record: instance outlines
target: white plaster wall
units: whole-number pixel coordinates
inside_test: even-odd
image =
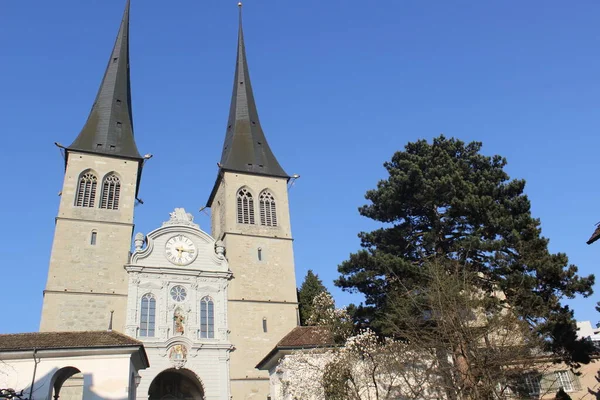
[[[50,399],[52,378],[63,367],[74,367],[80,370],[83,375],[84,383],[84,400],[122,400],[129,399],[129,376],[138,372],[132,363],[130,354],[103,355],[99,354],[94,355],[89,353],[62,357],[56,356],[48,356],[38,353],[39,361],[37,367],[31,400],[43,400]],[[25,354],[21,359],[11,359],[6,357],[6,353],[0,355],[0,388],[13,388],[18,391],[24,390],[24,396],[28,397],[34,370],[33,352],[29,355]]]
[[[145,342],[159,343],[181,335],[173,331],[173,315],[176,309],[182,310],[185,317],[185,330],[183,337],[199,344],[221,342],[226,344],[228,340],[227,325],[227,295],[230,275],[227,260],[215,252],[215,240],[196,226],[188,225],[168,224],[148,234],[147,245],[133,254],[130,265],[125,266],[129,277],[126,333]],[[169,238],[182,234],[194,241],[198,254],[194,262],[185,266],[172,265],[165,256],[165,245]],[[156,300],[156,332],[153,338],[139,337],[140,310],[142,297],[150,292]],[[214,302],[215,324],[215,339],[199,339],[200,321],[200,300],[205,296],[210,296]],[[187,298],[179,303],[172,298],[169,291],[175,286],[183,286],[186,290]]]
[[[199,349],[195,349],[188,355],[188,359],[183,368],[193,372],[197,376],[199,381],[204,388],[205,400],[230,400],[228,368],[228,352],[222,348],[203,348]],[[138,400],[148,399],[148,392],[150,385],[155,377],[163,371],[174,368],[168,357],[168,353],[165,357],[164,347],[153,347],[147,346],[146,350],[150,360],[151,368],[139,372],[142,378],[138,388],[137,397]]]
[[[147,399],[150,386],[155,377],[165,370],[176,368],[185,368],[194,373],[203,386],[206,400],[230,400],[229,377],[229,353],[232,347],[229,339],[227,319],[228,311],[227,297],[229,281],[231,275],[226,258],[215,251],[216,244],[214,239],[190,221],[168,221],[161,227],[148,234],[146,245],[141,249],[136,250],[126,268],[129,277],[126,334],[143,341],[152,367],[140,373],[142,377],[137,396],[138,399]],[[197,249],[197,257],[190,265],[178,266],[169,262],[165,254],[165,244],[171,237],[182,234],[192,240]],[[139,337],[141,298],[150,292],[156,300],[156,331],[154,337]],[[207,295],[211,297],[214,303],[214,318],[215,338],[200,338],[200,300]],[[184,365],[170,359],[170,349],[178,344],[184,346],[188,352]],[[176,309],[182,310],[185,317],[185,330],[182,335],[174,331],[173,315]],[[186,290],[187,296],[184,301],[178,302],[171,298],[170,289],[177,285],[183,286]]]

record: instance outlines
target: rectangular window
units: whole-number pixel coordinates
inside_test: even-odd
[[[531,373],[524,376],[524,385],[529,395],[539,395],[541,386],[541,376],[535,373]]]
[[[208,304],[208,338],[214,338],[214,304],[211,300]]]
[[[90,244],[92,245],[96,245],[97,237],[97,232],[93,232],[91,233],[91,237]]]
[[[156,302],[154,298],[151,294],[147,294],[142,298],[141,302],[140,325],[139,335],[142,337],[154,337],[155,333],[156,306]]]
[[[569,392],[574,390],[573,382],[572,382],[568,371],[556,371],[555,373],[557,384],[558,387],[563,389],[565,392]]]
[[[265,332],[266,334],[267,330],[267,319],[265,318],[263,318],[263,324],[262,322],[263,328],[263,332]]]
[[[207,338],[207,303],[203,301],[201,301],[201,322],[200,320],[201,328],[201,338]]]
[[[214,302],[210,298],[206,297],[201,300],[200,305],[200,338],[207,338],[212,339],[215,337],[214,324]]]

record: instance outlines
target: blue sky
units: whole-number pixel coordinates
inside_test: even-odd
[[[566,252],[583,274],[594,273],[600,260],[600,245],[584,244],[600,219],[598,174],[600,139],[600,29],[597,22],[600,6],[598,1],[433,1],[247,0],[244,6],[244,25],[251,76],[261,120],[272,149],[288,173],[302,175],[290,191],[298,282],[312,268],[332,290],[340,306],[357,300],[333,287],[338,264],[359,247],[357,233],[377,226],[357,213],[365,192],[386,176],[382,164],[409,141],[440,135],[484,142],[483,153],[505,155],[511,177],[526,179],[534,216],[539,217],[552,251]],[[54,2],[3,1],[0,7],[0,47],[2,51],[0,103],[1,136],[0,165],[6,179],[0,205],[3,228],[0,234],[0,267],[4,297],[0,312],[0,332],[37,331],[63,172],[63,162],[54,141],[69,145],[83,126],[99,85],[120,21],[125,0],[63,0]],[[237,29],[236,0],[179,1],[131,0],[131,59],[133,104],[136,138],[140,152],[154,154],[144,171],[140,194],[146,204],[136,208],[136,231],[147,232],[159,226],[175,206],[194,212],[202,228],[210,232],[210,218],[197,210],[205,204],[215,179],[225,131],[234,69]],[[571,301],[578,319],[600,320],[593,307],[599,296]]]

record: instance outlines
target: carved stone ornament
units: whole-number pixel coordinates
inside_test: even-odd
[[[220,240],[216,242],[215,247],[215,251],[217,255],[220,259],[223,259],[225,256],[225,248],[223,242]]]
[[[140,282],[140,277],[138,272],[132,272],[130,276],[131,276],[130,280],[132,284],[138,286]]]
[[[145,242],[146,239],[144,234],[142,233],[137,233],[135,236],[134,243],[136,251],[141,251]]]
[[[177,345],[172,346],[169,352],[169,359],[171,363],[176,369],[180,369],[186,364],[187,358],[187,349],[184,345],[180,344],[175,344]]]
[[[193,227],[199,229],[199,225],[193,222],[194,218],[192,214],[186,212],[184,208],[175,208],[175,210],[170,213],[170,219],[162,224],[163,226],[176,225],[185,225]]]

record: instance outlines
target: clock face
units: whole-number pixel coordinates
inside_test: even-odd
[[[168,260],[172,263],[178,265],[187,265],[194,261],[197,255],[197,250],[192,240],[183,235],[176,235],[168,240],[165,247],[165,253]]]

